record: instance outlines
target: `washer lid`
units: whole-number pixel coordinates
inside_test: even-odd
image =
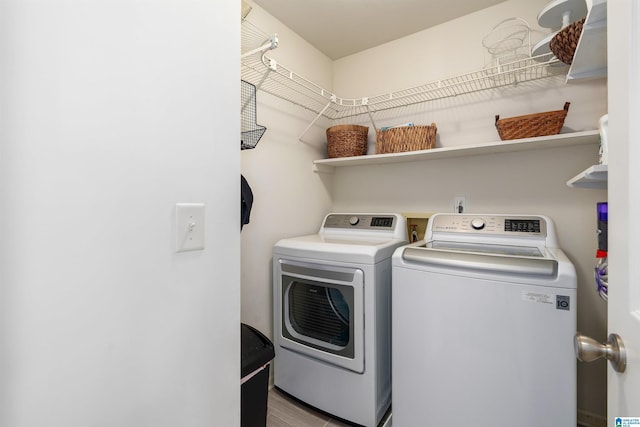
[[[442,248],[430,248],[429,241],[428,245],[404,247],[402,253],[402,259],[407,262],[424,267],[442,268],[457,272],[472,271],[490,274],[495,276],[508,275],[527,276],[531,278],[555,278],[558,274],[558,261],[552,257],[543,257],[537,249],[520,247],[520,249],[535,249],[539,255],[527,256],[499,253],[488,251],[463,251],[459,247],[452,250],[450,247]]]
[[[425,244],[427,248],[438,249],[449,251],[502,255],[532,257],[545,257],[544,250],[545,249],[531,246],[516,246],[510,245],[484,244],[464,242],[438,241],[431,241]]]

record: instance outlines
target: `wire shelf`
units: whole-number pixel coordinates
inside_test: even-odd
[[[537,56],[528,56],[480,70],[431,82],[417,86],[368,97],[354,99],[342,98],[306,79],[268,56],[267,48],[259,54],[244,55],[241,62],[241,79],[253,84],[260,90],[280,98],[332,120],[340,119],[442,99],[517,84],[559,75],[566,74],[568,67],[563,64],[550,53]],[[270,39],[264,33],[260,34],[257,28],[245,21],[243,28],[242,46],[243,52],[249,52],[253,49],[265,46]]]
[[[250,22],[246,20],[243,20],[241,26],[241,50],[242,58],[262,48],[273,48],[277,47],[277,42],[273,45],[274,39],[277,39],[277,35],[268,35]]]

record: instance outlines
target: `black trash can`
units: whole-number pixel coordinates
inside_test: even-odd
[[[273,344],[266,336],[251,326],[241,323],[241,427],[266,427],[269,374],[269,364],[275,356]]]

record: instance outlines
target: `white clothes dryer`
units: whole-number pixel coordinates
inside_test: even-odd
[[[273,366],[275,386],[305,403],[347,421],[369,427],[376,427],[391,404],[391,257],[395,249],[407,243],[406,219],[398,214],[345,214],[333,213],[326,216],[317,234],[279,240],[273,250],[274,320],[274,345],[276,353]]]
[[[576,331],[576,273],[573,265],[558,247],[554,224],[548,217],[537,215],[499,215],[437,214],[430,218],[424,241],[398,249],[393,255],[393,346],[393,427],[464,425],[484,427],[506,424],[526,427],[576,426],[576,360],[573,347],[573,338]]]

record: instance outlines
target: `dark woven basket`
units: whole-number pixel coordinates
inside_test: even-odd
[[[328,158],[359,156],[367,154],[367,147],[368,127],[357,125],[337,125],[326,129]]]
[[[384,130],[377,130],[376,135],[376,154],[394,153],[430,149],[435,148],[437,128],[435,122],[429,126],[405,126],[392,128]]]
[[[508,118],[500,119],[498,114],[495,117],[495,125],[501,140],[509,140],[559,134],[564,123],[570,104],[570,102],[566,102],[563,109]]]
[[[574,56],[577,45],[581,35],[583,26],[585,19],[583,19],[572,23],[561,30],[554,36],[550,42],[550,49],[558,59],[567,64],[571,64]]]

